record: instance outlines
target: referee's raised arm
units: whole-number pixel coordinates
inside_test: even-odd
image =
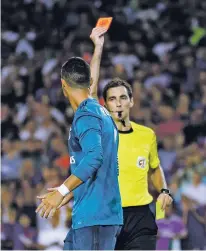
[[[104,42],[104,34],[106,31],[106,29],[104,28],[97,27],[93,29],[91,34],[90,37],[94,44],[94,51],[90,65],[91,71],[91,80],[90,93],[92,97],[98,99],[98,85],[100,69],[100,66],[102,54]]]

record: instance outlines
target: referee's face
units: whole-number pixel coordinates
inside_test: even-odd
[[[123,119],[124,120],[128,118],[130,109],[133,105],[133,99],[130,99],[127,90],[124,86],[118,86],[120,87],[115,87],[108,89],[107,94],[106,103],[106,107],[112,116],[115,121],[119,121]]]

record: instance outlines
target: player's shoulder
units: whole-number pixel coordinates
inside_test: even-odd
[[[98,103],[96,99],[90,98],[81,103],[76,112],[75,111],[74,120],[80,119],[78,118],[82,117],[95,117],[101,119],[101,109],[103,109],[103,107]]]
[[[138,124],[132,121],[131,120],[131,124],[134,132],[137,132],[147,134],[149,137],[149,135],[154,136],[155,134],[154,130],[149,127]]]

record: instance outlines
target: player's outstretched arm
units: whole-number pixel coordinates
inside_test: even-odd
[[[61,186],[56,188],[50,189],[50,192],[46,194],[41,196],[37,196],[37,198],[41,200],[41,202],[36,211],[40,216],[45,218],[52,217],[53,217],[56,211],[56,210],[60,208],[66,204],[72,199],[73,195],[72,191],[84,182],[83,180],[74,175],[70,175],[64,182]]]
[[[101,139],[101,121],[99,118],[87,115],[77,118],[75,125],[76,130],[82,150],[84,153],[84,157],[79,164],[75,169],[72,175],[70,175],[58,189],[51,192],[44,198],[38,198],[42,200],[36,211],[42,217],[48,218],[49,214],[52,217],[57,209],[64,203],[64,199],[66,195],[67,195],[76,188],[84,182],[86,182],[98,169],[102,165],[103,159],[103,153]]]
[[[104,42],[104,33],[107,31],[105,30],[107,29],[98,27],[93,29],[91,34],[90,37],[93,42],[95,47],[94,50],[93,56],[90,64],[91,74],[91,80],[92,82],[90,88],[90,93],[92,97],[98,99],[98,94],[97,96],[98,89],[98,85],[100,69],[100,65],[103,48]]]

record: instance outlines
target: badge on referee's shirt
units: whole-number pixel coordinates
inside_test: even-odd
[[[141,168],[145,168],[146,166],[146,158],[144,157],[138,157],[137,160],[137,164],[136,162],[137,167]]]

